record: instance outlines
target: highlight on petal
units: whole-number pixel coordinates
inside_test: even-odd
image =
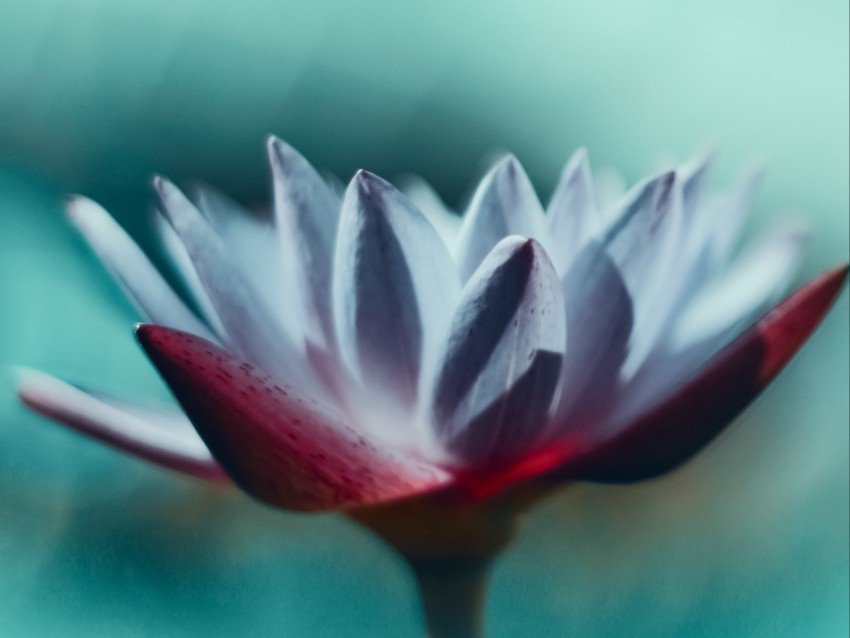
[[[566,338],[566,325],[559,278],[543,248],[536,241],[513,236],[498,243],[466,285],[452,323],[450,335],[435,378],[431,409],[431,417],[436,438],[455,463],[469,467],[500,464],[524,452],[537,441],[544,428],[558,385]]]
[[[137,338],[216,459],[239,486],[254,497],[274,506],[304,511],[318,511],[348,508],[415,496],[448,485],[452,480],[449,474],[392,449],[352,428],[338,415],[320,405],[300,390],[277,380],[258,368],[197,337],[158,326],[143,325],[137,329]]]
[[[158,177],[154,184],[162,203],[164,213],[183,243],[227,335],[227,342],[242,356],[286,378],[306,384],[314,382],[303,362],[303,357],[288,337],[284,327],[276,320],[276,316],[254,286],[232,262],[228,249],[195,206],[170,182]]]
[[[462,222],[458,247],[458,264],[462,281],[467,281],[498,242],[510,235],[520,235],[528,237],[540,237],[543,233],[545,221],[542,207],[527,175],[515,157],[508,155],[496,164],[484,178],[475,193]]]
[[[547,247],[558,272],[564,274],[575,257],[584,245],[600,231],[601,217],[597,207],[594,187],[586,150],[582,148],[575,152],[564,169],[547,210],[548,238]]]
[[[553,481],[575,480],[619,483],[646,480],[671,471],[689,459],[712,440],[744,410],[785,366],[813,332],[841,292],[847,279],[848,266],[844,265],[820,275],[790,295],[755,323],[705,365],[685,372],[685,376],[667,375],[671,382],[663,396],[657,396],[637,412],[630,411],[626,418],[612,424],[603,431],[588,429],[584,438],[568,437],[543,449],[500,471],[467,478],[465,489],[476,498],[485,498],[519,482],[544,476]]]
[[[634,327],[628,355],[622,371],[624,378],[631,378],[653,349],[664,326],[670,301],[665,294],[668,276],[675,261],[677,245],[681,232],[681,183],[673,171],[636,185],[626,197],[613,223],[602,235],[601,242],[615,262],[622,274],[632,300],[634,309]]]
[[[327,183],[297,151],[281,140],[273,136],[268,139],[268,151],[274,184],[275,215],[279,229],[282,249],[294,274],[295,284],[299,292],[297,298],[307,333],[307,338],[322,345],[332,344],[334,335],[331,302],[333,259],[339,215],[340,200]]]
[[[68,217],[141,313],[145,319],[199,335],[210,340],[215,338],[209,330],[178,296],[139,247],[108,213],[93,201],[83,197],[70,197],[67,203]]]
[[[420,375],[429,352],[433,350],[446,329],[460,286],[451,258],[436,231],[405,196],[385,181],[361,170],[350,182],[343,205],[336,256],[333,293],[338,342],[342,358],[372,395],[364,399],[377,414],[385,410],[390,420],[407,413],[416,402]]]
[[[19,371],[17,390],[20,400],[34,411],[84,435],[128,454],[181,473],[212,481],[226,481],[226,475],[213,459],[203,442],[182,414],[165,412],[130,404],[105,394],[86,390],[39,371],[24,369]]]

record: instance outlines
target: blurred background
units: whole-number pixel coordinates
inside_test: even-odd
[[[263,140],[272,131],[299,148],[315,164],[346,178],[360,166],[389,177],[414,171],[429,179],[449,203],[459,203],[491,151],[510,148],[523,162],[545,200],[571,150],[585,144],[595,167],[617,166],[631,182],[665,156],[680,159],[709,145],[722,149],[713,180],[717,187],[753,158],[770,167],[750,233],[795,210],[809,219],[814,234],[802,277],[847,259],[848,248],[848,4],[846,0],[531,2],[258,1],[242,3],[193,0],[34,0],[0,5],[0,540],[0,636],[422,636],[414,582],[383,545],[341,517],[286,514],[265,509],[234,492],[216,491],[126,458],[27,413],[15,402],[9,364],[24,364],[135,395],[168,396],[130,337],[134,315],[64,221],[60,198],[68,191],[94,196],[145,241],[152,172],[212,182],[246,202],[264,202],[270,195]],[[664,479],[633,487],[578,486],[555,496],[532,513],[520,538],[495,567],[487,612],[490,636],[833,638],[848,634],[848,296],[846,292],[809,345],[735,427],[686,468]]]

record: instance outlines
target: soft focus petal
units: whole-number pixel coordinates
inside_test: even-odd
[[[209,480],[225,480],[226,476],[182,413],[169,413],[136,406],[101,393],[89,392],[41,372],[30,370],[21,370],[17,390],[20,400],[34,411],[89,437],[126,453],[178,472]]]
[[[633,312],[631,298],[619,270],[605,250],[597,241],[591,241],[576,258],[563,281],[563,289],[566,306],[567,346],[562,376],[563,388],[557,415],[549,434],[562,435],[574,423],[582,422],[610,402],[618,386],[620,369],[626,357],[633,326]]]
[[[274,184],[275,212],[280,234],[280,242],[288,265],[292,268],[298,292],[299,311],[303,316],[308,339],[321,344],[330,344],[333,340],[333,318],[331,308],[331,292],[334,251],[339,214],[340,200],[327,183],[303,157],[289,145],[274,136],[267,143]]]
[[[710,242],[711,263],[713,268],[722,268],[728,261],[736,248],[749,211],[753,205],[764,175],[763,171],[758,168],[753,168],[744,172],[734,187],[729,191],[719,195],[707,205],[707,211],[711,215]]]
[[[807,233],[803,227],[796,226],[775,231],[737,259],[723,275],[702,289],[679,317],[671,335],[671,345],[674,350],[681,350],[727,331],[741,322],[747,322],[770,302],[775,300],[783,293],[799,267],[803,254]]]
[[[623,375],[628,378],[637,370],[652,350],[664,325],[667,279],[674,261],[681,228],[681,184],[672,172],[639,184],[628,193],[615,220],[602,236],[602,243],[619,268],[633,302],[634,312],[634,327],[627,360],[624,364]]]
[[[299,343],[304,337],[304,321],[295,304],[290,301],[285,291],[294,290],[295,280],[291,272],[287,272],[273,216],[270,211],[256,211],[247,209],[225,195],[206,185],[199,185],[194,193],[197,206],[226,247],[230,261],[241,273],[246,281],[251,282],[252,288],[294,342]]]
[[[469,467],[501,462],[520,454],[535,443],[543,428],[558,384],[566,334],[563,299],[558,276],[546,253],[537,242],[519,237],[508,237],[494,249],[467,284],[455,315],[445,353],[435,381],[431,413],[436,437],[456,462]]]
[[[684,223],[688,224],[694,217],[702,202],[709,172],[714,154],[710,152],[695,156],[677,170],[682,182],[682,211]]]
[[[528,237],[540,237],[544,228],[544,217],[543,210],[531,183],[518,161],[513,156],[509,155],[496,164],[484,178],[478,188],[463,219],[458,248],[458,264],[462,280],[467,281],[498,242],[510,235],[520,235]]]
[[[622,199],[626,192],[626,183],[621,173],[611,168],[604,168],[595,172],[594,177],[594,182],[595,194],[598,207],[603,220],[610,222],[617,211],[617,206]]]
[[[601,218],[597,208],[595,192],[586,150],[580,148],[573,155],[562,172],[560,179],[547,210],[548,240],[547,248],[558,272],[563,275],[586,242],[597,234],[600,229]]]
[[[302,364],[303,359],[290,341],[285,331],[252,284],[232,262],[227,247],[192,203],[171,182],[158,178],[154,181],[166,216],[186,248],[227,335],[227,342],[243,357],[289,380],[297,380],[303,383],[310,381],[309,373]]]
[[[454,251],[459,238],[459,234],[462,220],[461,216],[448,208],[434,189],[423,178],[416,176],[407,176],[401,179],[400,189],[426,217],[437,231],[450,251]]]
[[[70,219],[142,314],[147,320],[203,336],[208,339],[214,339],[213,335],[177,295],[138,246],[104,209],[91,200],[81,197],[72,197],[67,204],[67,211]]]
[[[385,181],[361,170],[351,181],[344,201],[335,264],[334,299],[339,347],[344,359],[366,388],[376,390],[366,401],[377,413],[386,406],[390,417],[399,410],[408,411],[416,402],[420,374],[426,355],[443,335],[460,288],[451,258],[436,231],[405,196]]]
[[[278,507],[307,511],[339,509],[410,497],[439,488],[451,481],[448,474],[393,450],[351,428],[337,415],[317,404],[314,400],[297,389],[277,381],[262,371],[197,337],[157,326],[140,326],[137,332],[139,341],[171,389],[214,456],[237,484],[254,497]]]

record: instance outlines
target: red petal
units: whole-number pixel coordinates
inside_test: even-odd
[[[815,329],[841,291],[849,271],[846,265],[823,273],[782,301],[712,359],[699,374],[678,388],[613,437],[588,449],[574,441],[561,442],[542,451],[501,472],[471,480],[470,487],[475,497],[482,497],[501,490],[515,483],[556,470],[551,476],[559,480],[579,480],[609,482],[632,482],[651,478],[671,470],[687,460],[707,444],[741,412],[781,370]]]
[[[213,455],[240,487],[253,496],[274,506],[305,511],[339,509],[409,497],[441,487],[451,479],[449,475],[367,438],[346,424],[343,419],[299,391],[274,379],[261,370],[235,358],[225,351],[198,337],[160,326],[142,325],[137,329],[137,338],[165,380]]]

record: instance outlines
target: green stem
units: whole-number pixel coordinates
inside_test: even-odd
[[[431,557],[424,558],[406,557],[416,578],[420,590],[425,623],[429,638],[484,638],[484,606],[489,569],[491,562],[490,558],[473,558],[453,557],[438,559]]]

